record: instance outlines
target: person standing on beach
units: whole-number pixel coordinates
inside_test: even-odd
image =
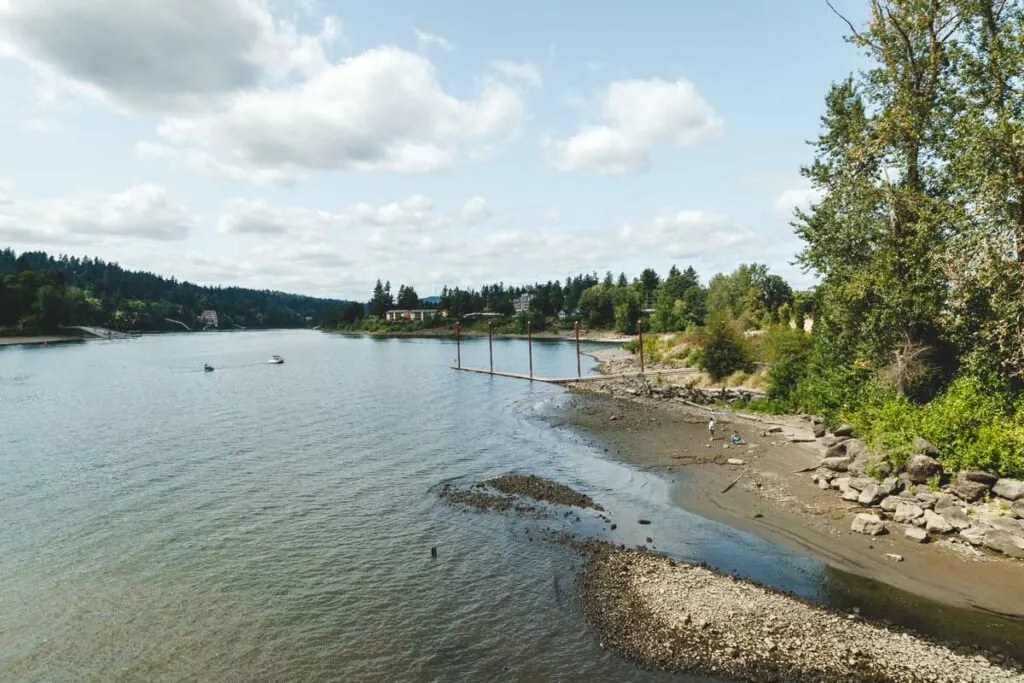
[[[710,435],[710,440],[712,441],[714,440],[716,423],[714,418],[712,415],[708,424],[708,428]]]

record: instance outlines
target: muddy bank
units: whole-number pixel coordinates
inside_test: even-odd
[[[848,614],[842,614],[704,567],[681,563],[642,551],[616,548],[607,544],[586,544],[587,559],[581,584],[584,611],[600,633],[603,645],[642,665],[751,682],[786,681],[794,683],[815,681],[921,683],[974,683],[1023,680],[1024,672],[1004,657],[946,645]]]
[[[589,434],[609,455],[654,471],[669,473],[676,481],[673,501],[692,512],[745,529],[805,553],[841,571],[884,583],[930,600],[1007,616],[1024,626],[1024,562],[994,557],[959,543],[939,541],[923,545],[896,534],[874,537],[851,533],[851,521],[862,506],[837,504],[835,493],[819,489],[802,470],[816,466],[821,458],[811,444],[791,443],[802,436],[798,424],[750,421],[722,410],[716,413],[719,435],[738,431],[745,444],[727,448],[724,438],[708,443],[707,412],[674,402],[615,399],[600,395],[600,389],[588,384],[583,395],[576,395],[566,421]]]

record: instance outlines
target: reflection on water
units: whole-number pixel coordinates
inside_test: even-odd
[[[111,680],[695,681],[700,679],[641,671],[603,650],[583,619],[572,589],[581,560],[564,547],[534,540],[537,525],[593,533],[632,545],[651,535],[658,549],[681,559],[703,560],[806,595],[855,600],[865,613],[885,602],[857,583],[753,535],[702,519],[672,505],[669,481],[605,459],[571,430],[552,427],[549,418],[565,408],[565,393],[555,386],[452,372],[455,344],[445,340],[373,340],[295,331],[151,336],[128,342],[0,350],[0,633],[0,681]],[[610,533],[592,516],[541,521],[463,511],[440,502],[430,489],[445,479],[478,480],[511,470],[541,473],[585,491],[608,508],[619,529]],[[576,373],[572,344],[534,344],[534,372],[548,377]],[[526,367],[525,342],[495,340],[495,367],[518,372]],[[463,364],[487,365],[487,340],[464,340]],[[281,367],[263,363],[272,352],[286,357]],[[905,603],[914,615],[934,609]],[[635,523],[641,516],[655,521],[647,528]]]

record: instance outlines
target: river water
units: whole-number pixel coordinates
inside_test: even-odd
[[[290,331],[148,336],[128,341],[0,350],[0,681],[706,681],[641,670],[605,651],[584,620],[573,588],[581,561],[572,551],[528,533],[539,525],[603,534],[593,516],[544,522],[492,513],[469,513],[440,501],[433,487],[450,480],[469,482],[514,470],[543,474],[585,491],[622,520],[612,539],[634,545],[653,533],[660,549],[680,558],[702,560],[813,598],[830,600],[845,579],[804,556],[673,507],[669,481],[605,458],[588,440],[551,420],[568,404],[564,389],[549,385],[451,371],[456,346],[449,340],[363,338]],[[571,376],[577,368],[572,344],[534,343],[536,374]],[[525,341],[494,341],[495,367],[518,372],[527,369]],[[486,366],[487,342],[463,340],[463,364]],[[286,357],[284,366],[264,363],[273,352]],[[636,517],[655,517],[657,526],[639,527]]]

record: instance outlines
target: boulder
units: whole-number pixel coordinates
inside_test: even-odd
[[[903,488],[911,488],[914,484],[911,477],[906,471],[900,472],[897,476],[902,484]]]
[[[866,454],[862,454],[856,457],[851,456],[848,452],[847,456],[853,458],[848,467],[848,470],[853,477],[864,477],[868,475],[869,459]]]
[[[935,494],[936,498],[934,509],[939,512],[949,507],[963,507],[963,501],[959,498],[955,496],[940,492]]]
[[[1024,534],[1015,534],[999,529],[994,528],[989,530],[985,533],[983,545],[988,548],[1015,558],[1024,559]]]
[[[962,530],[971,526],[971,522],[968,517],[964,508],[956,506],[942,508],[938,514],[955,529]]]
[[[826,436],[822,442],[825,446],[830,448],[846,441],[850,438],[848,437],[836,436]]]
[[[847,454],[855,458],[866,452],[866,444],[862,439],[852,438],[845,442],[846,450]]]
[[[908,459],[905,465],[905,469],[912,482],[919,484],[925,483],[932,477],[942,472],[942,466],[932,457],[925,455],[915,455]]]
[[[834,430],[833,435],[840,437],[853,437],[853,428],[851,425],[843,423]]]
[[[858,504],[869,506],[874,505],[881,501],[884,496],[880,486],[875,483],[871,483],[860,490],[860,494],[858,498]]]
[[[952,532],[955,528],[945,518],[932,510],[924,510],[925,527],[928,532],[942,534]]]
[[[925,509],[930,509],[934,507],[938,499],[936,494],[928,492],[918,492],[915,496],[919,506]]]
[[[1013,503],[1011,510],[1013,515],[1015,515],[1017,518],[1024,519],[1024,499],[1017,501]]]
[[[950,485],[950,491],[958,497],[967,502],[975,502],[984,496],[989,490],[990,485],[969,479],[965,472],[961,471],[956,474]]]
[[[1011,517],[997,517],[988,520],[988,524],[993,528],[1015,534],[1020,533],[1024,533],[1024,527],[1019,520]]]
[[[979,526],[972,526],[959,532],[960,537],[970,544],[976,546],[983,544],[987,529]]]
[[[845,492],[848,488],[849,477],[839,477],[832,480],[830,484],[833,488]]]
[[[818,487],[822,490],[831,490],[831,486],[829,480],[822,478],[818,478],[817,483]]]
[[[848,486],[859,491],[863,490],[867,486],[875,483],[874,480],[868,477],[854,477],[848,482]]]
[[[970,469],[959,472],[966,478],[971,481],[985,484],[991,488],[998,480],[997,476],[979,469]]]
[[[893,494],[899,491],[901,487],[900,481],[894,477],[887,477],[879,484],[884,494],[888,496]]]
[[[924,511],[920,506],[902,501],[898,502],[894,511],[893,521],[900,523],[910,522],[916,519],[920,518],[924,515]]]
[[[924,529],[916,527],[907,527],[905,531],[905,537],[911,540],[919,543],[923,543],[927,541],[929,537],[927,531]]]
[[[992,486],[992,491],[997,495],[1011,501],[1016,501],[1024,499],[1024,481],[1004,478],[999,480]]]
[[[744,460],[736,458],[730,458],[726,461],[728,465],[745,465],[746,463]]]
[[[913,440],[913,447],[918,453],[935,458],[939,453],[937,448],[929,441],[921,437],[915,437]]]
[[[827,457],[822,460],[820,467],[839,472],[846,472],[851,461],[850,457],[844,456],[838,457]]]
[[[848,486],[842,495],[842,499],[846,501],[858,501],[860,496],[860,491]]]
[[[875,536],[885,532],[885,526],[883,521],[877,516],[873,514],[861,513],[855,516],[851,528],[852,532]]]
[[[880,503],[880,507],[883,511],[890,512],[895,512],[896,508],[902,502],[899,497],[890,495],[884,498]]]
[[[819,424],[814,424],[813,434],[815,438],[821,438],[826,435],[826,431],[823,425]]]
[[[825,453],[825,458],[838,457],[843,457],[848,456],[845,443],[839,443],[828,447]]]

